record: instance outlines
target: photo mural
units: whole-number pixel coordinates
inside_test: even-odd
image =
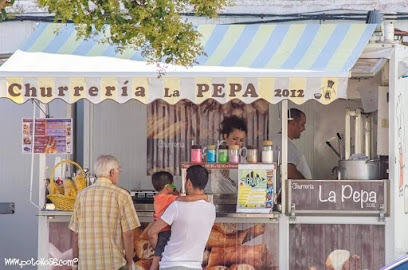
[[[147,176],[159,170],[164,170],[179,176],[181,171],[180,167],[182,162],[190,161],[191,144],[200,144],[203,148],[208,145],[215,145],[221,138],[219,132],[220,124],[224,118],[233,115],[239,116],[245,118],[247,122],[248,133],[245,145],[262,145],[263,140],[268,139],[269,121],[269,104],[264,100],[259,100],[252,103],[248,104],[236,99],[232,100],[225,104],[221,104],[214,100],[209,99],[198,105],[186,100],[181,101],[174,105],[170,105],[166,102],[162,100],[156,100],[147,106]]]

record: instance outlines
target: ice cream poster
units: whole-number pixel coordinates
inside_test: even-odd
[[[274,164],[256,164],[252,165],[248,164],[240,164],[238,168],[238,193],[237,212],[254,213],[269,213],[273,205],[273,200],[275,177],[275,168]]]

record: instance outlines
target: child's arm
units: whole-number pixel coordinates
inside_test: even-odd
[[[201,200],[205,200],[205,201],[209,202],[208,195],[206,194],[197,194],[195,195],[190,195],[182,196],[178,196],[176,200],[179,201],[189,202]]]

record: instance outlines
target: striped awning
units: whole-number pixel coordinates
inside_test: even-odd
[[[158,78],[157,66],[146,64],[139,51],[127,50],[119,54],[112,45],[101,42],[103,36],[99,35],[93,39],[85,40],[77,39],[74,25],[68,24],[40,23],[25,45],[0,67],[0,97],[7,97],[18,103],[23,103],[32,97],[46,103],[56,98],[62,99],[69,103],[85,98],[94,103],[98,103],[106,99],[112,99],[122,103],[134,98],[146,104],[158,98],[173,104],[182,99],[188,99],[198,104],[211,97],[222,104],[237,97],[246,103],[262,98],[271,103],[277,103],[284,99],[289,99],[298,104],[314,98],[325,105],[338,98],[346,98],[346,89],[350,70],[366,46],[376,26],[364,24],[287,24],[273,25],[269,24],[255,25],[201,25],[197,27],[202,36],[202,42],[206,56],[197,57],[198,65],[188,68],[176,66],[167,66],[165,75]]]

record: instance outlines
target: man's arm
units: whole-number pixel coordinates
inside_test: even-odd
[[[169,225],[160,218],[156,221],[154,223],[151,227],[148,232],[148,236],[150,244],[153,249],[156,247],[158,238],[158,235],[161,230],[167,226]]]
[[[132,269],[133,267],[134,248],[134,239],[133,234],[134,236],[134,230],[130,230],[123,232],[122,235],[124,243],[125,252],[125,256],[129,269]]]
[[[208,196],[207,194],[196,194],[194,195],[179,196],[175,199],[178,201],[191,202],[193,201],[204,200],[208,202],[209,201]]]
[[[294,164],[288,163],[288,179],[304,179],[306,178],[302,175],[303,174],[299,172]]]

